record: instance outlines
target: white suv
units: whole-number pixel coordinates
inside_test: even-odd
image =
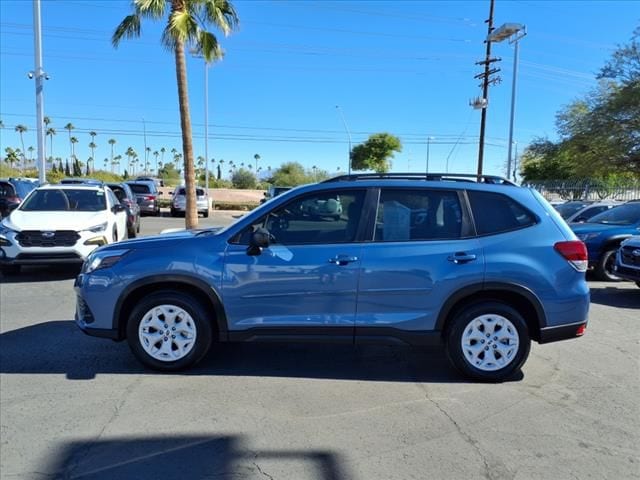
[[[110,188],[100,185],[47,185],[35,189],[10,216],[4,219],[0,224],[0,268],[4,271],[19,272],[21,265],[80,263],[97,247],[126,238],[126,211]]]

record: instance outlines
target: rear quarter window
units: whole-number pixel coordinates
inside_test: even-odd
[[[523,206],[506,195],[491,192],[471,191],[467,191],[475,224],[476,230],[478,235],[486,235],[499,233],[528,227],[536,224],[538,220],[536,216]]]

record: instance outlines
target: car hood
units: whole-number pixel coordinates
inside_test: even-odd
[[[93,227],[107,221],[106,211],[94,212],[65,211],[57,212],[25,211],[19,210],[14,210],[9,217],[3,220],[3,224],[9,228],[16,231],[31,230],[51,231],[56,230],[68,230],[79,231]]]
[[[611,224],[589,223],[582,223],[580,224],[570,224],[570,226],[576,235],[591,233],[599,233],[614,234],[618,233],[625,234],[632,234],[637,232],[637,225],[615,225]]]
[[[134,249],[143,248],[165,248],[170,247],[174,244],[178,244],[185,240],[199,236],[215,236],[224,227],[211,227],[211,228],[191,230],[186,230],[174,231],[167,233],[128,240],[119,242],[114,248],[130,248]]]

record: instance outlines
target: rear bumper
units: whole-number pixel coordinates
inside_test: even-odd
[[[584,330],[588,322],[584,321],[565,325],[541,328],[539,343],[541,344],[548,343],[570,339],[579,337],[584,335]]]

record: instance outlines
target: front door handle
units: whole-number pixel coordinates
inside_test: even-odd
[[[341,255],[337,255],[337,256],[329,259],[329,263],[335,264],[341,266],[347,265],[347,264],[358,261],[358,257],[354,256]]]
[[[467,263],[473,261],[477,259],[477,256],[474,254],[467,254],[463,252],[457,252],[453,255],[448,257],[447,260],[456,264],[462,264]]]

